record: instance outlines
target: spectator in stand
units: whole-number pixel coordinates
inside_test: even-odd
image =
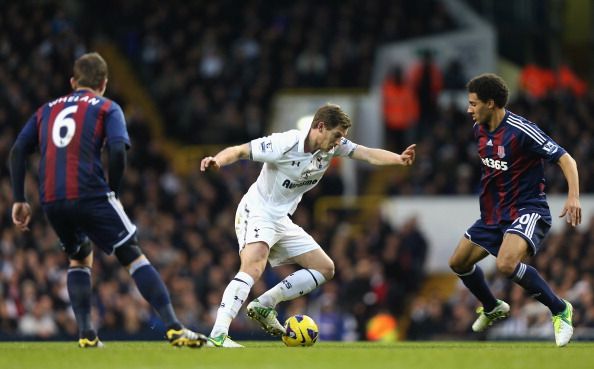
[[[429,133],[438,117],[438,99],[443,87],[443,74],[439,67],[434,60],[434,51],[429,49],[421,50],[419,61],[412,66],[409,73],[411,86],[417,94],[420,108],[419,135],[424,136]]]
[[[418,136],[414,131],[420,116],[419,100],[415,92],[405,80],[403,70],[400,65],[395,65],[385,79],[382,88],[383,113],[386,131],[387,147],[393,150],[399,150],[408,142],[414,142]]]
[[[540,100],[546,98],[548,94],[554,90],[556,86],[556,82],[555,73],[550,69],[533,62],[525,65],[520,72],[519,81],[519,88],[530,98]]]
[[[588,89],[588,85],[586,81],[582,80],[571,68],[569,64],[563,62],[557,69],[557,88],[563,91],[567,91],[575,97],[578,98],[584,97]]]

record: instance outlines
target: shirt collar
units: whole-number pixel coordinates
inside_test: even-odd
[[[306,152],[304,150],[305,141],[306,141],[310,130],[310,126],[305,126],[300,132],[298,147],[298,152],[302,153]]]

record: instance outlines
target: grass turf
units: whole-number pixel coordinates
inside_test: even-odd
[[[366,343],[321,342],[310,348],[287,348],[282,343],[249,341],[243,343],[247,349],[216,349],[212,348],[192,349],[171,347],[165,342],[107,342],[104,349],[79,349],[74,342],[0,342],[0,369],[26,369],[62,369],[75,368],[86,369],[195,368],[247,368],[262,369],[266,368],[333,369],[375,368],[454,369],[470,368],[474,369],[489,368],[519,369],[534,368],[542,369],[555,368],[566,368],[577,369],[594,367],[594,342],[574,342],[564,348],[556,348],[553,342],[430,342]]]

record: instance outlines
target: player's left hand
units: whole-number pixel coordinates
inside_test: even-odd
[[[29,231],[28,225],[31,219],[32,212],[30,206],[27,202],[14,202],[12,209],[12,219],[14,224],[22,231]]]
[[[201,164],[200,170],[203,172],[210,168],[214,170],[218,170],[220,169],[220,165],[219,164],[214,157],[210,156],[209,156],[202,159]]]
[[[566,216],[566,221],[574,227],[581,223],[582,214],[581,209],[580,200],[576,197],[569,197],[566,201],[563,209],[559,217],[562,218]]]
[[[403,165],[408,166],[412,165],[415,159],[416,154],[415,149],[417,144],[413,144],[409,146],[402,152],[401,156],[403,163]]]

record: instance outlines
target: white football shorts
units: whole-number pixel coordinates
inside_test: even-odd
[[[293,223],[288,215],[278,219],[271,219],[261,208],[249,206],[243,199],[237,208],[235,220],[235,227],[240,253],[246,244],[257,242],[264,242],[268,244],[270,251],[268,260],[270,265],[274,267],[283,264],[289,264],[294,263],[292,258],[321,247],[303,228]]]

